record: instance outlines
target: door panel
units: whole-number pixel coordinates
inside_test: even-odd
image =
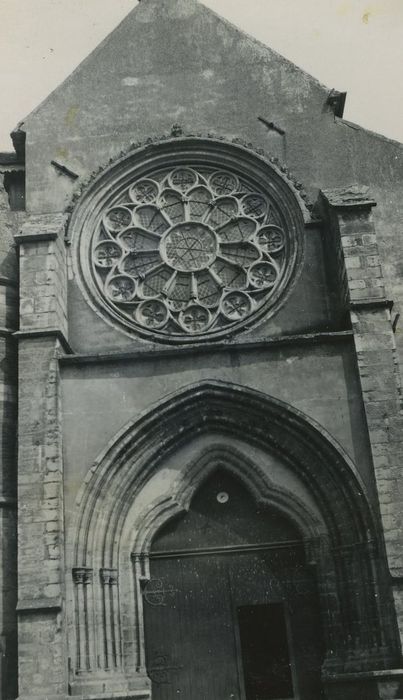
[[[227,562],[230,575],[232,600],[234,609],[238,609],[243,606],[258,606],[279,603],[283,605],[286,625],[294,695],[284,697],[294,697],[300,700],[318,700],[322,697],[320,674],[323,652],[322,646],[319,603],[314,574],[304,562],[303,547],[293,546],[286,548],[232,556]]]
[[[231,604],[223,581],[225,574],[222,558],[218,557],[187,558],[154,560],[151,567],[153,579],[163,582],[164,589],[169,591],[161,605],[150,605],[145,596],[144,613],[145,617],[147,669],[153,684],[153,699],[158,700],[171,700],[182,697],[188,700],[206,698],[232,698],[240,700],[237,662]]]
[[[242,657],[242,633],[239,620],[240,610],[246,607],[279,605],[283,608],[287,639],[287,650],[293,689],[291,695],[279,695],[278,698],[297,698],[301,700],[317,700],[321,697],[320,680],[321,648],[319,619],[313,577],[300,566],[292,579],[284,551],[227,553],[204,556],[166,557],[151,560],[152,583],[160,592],[157,606],[145,588],[144,605],[146,636],[147,668],[153,684],[153,700],[171,700],[182,697],[188,700],[219,700],[227,698],[238,700],[269,700],[277,696],[266,693],[253,695],[244,672],[246,659]],[[279,661],[270,651],[270,638],[269,634],[267,648],[261,652],[267,655],[267,665],[272,664],[274,670]],[[297,559],[302,554],[295,551],[294,555]]]

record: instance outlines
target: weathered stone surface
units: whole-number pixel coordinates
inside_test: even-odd
[[[24,121],[27,134],[27,157],[28,209],[33,212],[63,211],[75,186],[73,181],[53,168],[49,161],[60,158],[85,178],[117,156],[133,142],[145,142],[148,138],[171,134],[172,125],[179,122],[183,133],[215,134],[240,139],[279,158],[304,186],[313,201],[319,188],[329,190],[342,187],[351,204],[363,195],[350,188],[357,182],[371,185],[371,195],[378,204],[374,213],[384,267],[387,296],[395,301],[397,312],[403,303],[403,253],[399,241],[402,219],[403,145],[336,118],[327,103],[329,90],[285,59],[223,20],[199,3],[190,2],[185,12],[182,1],[148,0],[139,4],[126,19],[84,63]],[[259,115],[282,126],[284,137],[269,129],[259,120]],[[105,345],[107,335],[98,326],[95,333]],[[403,354],[403,336],[397,332],[397,344]],[[109,344],[118,343],[109,336]]]
[[[375,200],[368,196],[369,192],[369,187],[360,185],[351,185],[347,187],[340,187],[332,189],[328,189],[322,190],[322,193],[326,198],[331,206],[339,207],[370,206],[376,206]]]
[[[400,580],[403,575],[403,489],[401,485],[401,460],[403,453],[403,420],[400,370],[398,363],[395,338],[392,327],[390,309],[377,305],[370,307],[375,296],[373,284],[377,282],[378,295],[384,296],[384,282],[376,248],[375,229],[366,238],[371,253],[367,256],[361,234],[363,219],[371,224],[370,208],[372,204],[370,199],[360,203],[360,215],[350,218],[347,251],[354,249],[354,237],[361,245],[361,255],[357,258],[345,257],[349,293],[351,302],[357,302],[357,284],[351,273],[352,266],[348,262],[356,259],[360,276],[363,305],[355,304],[351,313],[351,321],[354,334],[358,368],[361,380],[363,402],[365,410],[384,533],[389,569],[397,584],[394,591],[400,634],[403,626]],[[332,209],[329,216],[333,223],[333,235],[340,235],[341,249],[345,251],[345,240],[343,214],[343,192],[339,197],[336,191],[331,198],[325,193],[326,199]],[[398,691],[398,685],[392,692]]]
[[[16,498],[17,494],[16,473],[17,384],[16,361],[16,345],[11,333],[18,327],[18,261],[13,237],[24,218],[23,214],[10,211],[8,197],[3,185],[4,176],[1,172],[0,177],[0,698],[15,698],[17,693],[17,626],[15,609],[17,598],[17,537]]]
[[[57,330],[67,339],[67,280],[66,253],[64,239],[66,216],[46,215],[31,217],[25,223],[20,232],[15,238],[20,247],[20,331],[34,330],[38,331]]]
[[[194,0],[143,0],[120,27],[25,122],[28,220],[7,210],[6,196],[0,200],[0,291],[0,526],[3,537],[0,552],[0,646],[15,658],[15,459],[16,402],[15,341],[19,342],[18,401],[18,538],[19,700],[63,700],[72,695],[87,700],[151,697],[144,643],[143,588],[150,574],[149,550],[154,536],[166,523],[182,516],[211,468],[226,466],[253,493],[260,508],[277,509],[292,521],[307,543],[307,560],[317,576],[325,652],[320,661],[326,697],[333,700],[397,700],[401,678],[403,542],[402,489],[403,425],[399,366],[389,297],[403,302],[402,252],[397,244],[401,214],[402,146],[335,119],[326,88],[284,59],[245,35]],[[133,159],[145,170],[162,142],[172,154],[199,134],[201,159],[209,143],[226,139],[245,153],[252,173],[259,158],[278,179],[289,207],[303,213],[305,245],[301,276],[287,302],[274,317],[214,344],[167,347],[151,338],[146,343],[107,319],[79,280],[81,268],[93,255],[90,244],[80,261],[66,213],[77,185],[72,222],[86,220],[85,212],[97,211],[100,200],[94,183],[101,181],[107,201],[115,186],[104,169],[110,159]],[[324,191],[318,211],[323,220],[312,217],[303,193],[286,168],[268,156],[285,161],[314,199],[319,188]],[[0,691],[1,700],[15,698],[15,670]],[[20,281],[17,286],[13,233],[19,248]],[[92,230],[80,231],[83,246],[91,239]],[[264,120],[280,125],[280,131],[269,130]],[[20,322],[17,334],[16,301],[20,300]],[[117,180],[122,192],[130,185]]]
[[[20,697],[65,693],[67,668],[65,664],[66,644],[61,603],[64,597],[64,530],[63,487],[60,404],[58,370],[56,355],[58,347],[57,341],[47,337],[30,340],[26,339],[20,341],[19,356],[20,387],[19,392],[19,440],[18,449],[19,471],[19,538],[18,555],[19,567],[18,590],[19,640],[19,687]],[[49,526],[53,534],[49,538]]]

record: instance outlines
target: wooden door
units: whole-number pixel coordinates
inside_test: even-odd
[[[314,577],[305,563],[304,550],[299,533],[284,517],[258,509],[251,497],[235,479],[223,472],[209,479],[196,496],[187,515],[164,529],[156,539],[152,548],[150,565],[151,577],[143,590],[147,669],[152,682],[153,700],[292,700],[315,700],[321,698],[320,681],[321,646],[317,600]]]

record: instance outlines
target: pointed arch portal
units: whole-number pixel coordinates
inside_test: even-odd
[[[100,682],[106,691],[141,690],[159,700],[173,700],[179,690],[187,700],[198,700],[209,692],[211,697],[233,697],[242,700],[319,697],[328,682],[340,674],[390,668],[398,661],[397,637],[378,525],[353,464],[343,450],[319,425],[297,410],[258,391],[222,382],[206,382],[189,387],[166,399],[122,430],[93,466],[78,496],[71,595],[71,627],[75,642],[75,670],[70,692],[78,694]],[[211,684],[216,663],[222,668],[218,685]],[[259,650],[271,648],[271,667]]]
[[[229,470],[223,453],[211,473],[197,491],[186,513],[164,526],[153,540],[150,551],[149,576],[143,587],[146,663],[147,672],[152,681],[154,700],[173,700],[179,694],[188,697],[241,698],[245,700],[285,698],[321,698],[320,672],[323,650],[317,590],[313,565],[309,563],[309,547],[305,546],[302,533],[291,520],[261,498],[256,499],[246,485]]]

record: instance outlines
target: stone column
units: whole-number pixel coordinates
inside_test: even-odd
[[[85,567],[77,567],[73,569],[73,578],[75,589],[76,627],[76,664],[77,674],[86,673],[92,669],[96,668],[96,660],[92,644],[91,625],[92,627],[92,596],[93,570]]]
[[[104,628],[105,641],[104,648],[104,661],[106,670],[121,669],[120,635],[119,622],[118,595],[118,572],[114,569],[101,569],[100,575],[101,577],[103,604]]]
[[[386,297],[385,288],[372,213],[372,209],[376,204],[368,195],[368,187],[353,187],[322,191],[318,206],[328,225],[328,249],[334,261],[340,294],[340,305],[349,316],[353,330],[357,362],[372,454],[374,474],[378,494],[382,527],[401,640],[403,641],[403,482],[401,475],[403,456],[403,422],[401,384],[394,334],[391,321],[391,303]],[[401,697],[394,695],[402,672],[396,668],[396,675],[385,675],[378,685],[383,698]],[[385,611],[386,631],[390,642],[396,633],[395,626],[395,614],[392,605]]]
[[[61,215],[41,215],[30,218],[16,237],[20,259],[20,331],[16,334],[19,344],[18,491],[19,495],[18,522],[19,549],[18,562],[19,700],[47,699],[52,700],[64,698],[67,692],[67,656],[64,614],[64,557],[63,472],[61,412],[58,354],[61,348],[67,350],[67,312],[66,254],[64,239],[65,216]]]
[[[76,567],[72,570],[75,587],[76,652],[74,676],[69,686],[70,694],[82,698],[94,698],[98,696],[109,700],[108,696],[128,700],[132,700],[133,696],[130,691],[123,667],[118,587],[118,570],[111,568],[100,568],[99,576],[93,576],[93,570],[86,567]]]

